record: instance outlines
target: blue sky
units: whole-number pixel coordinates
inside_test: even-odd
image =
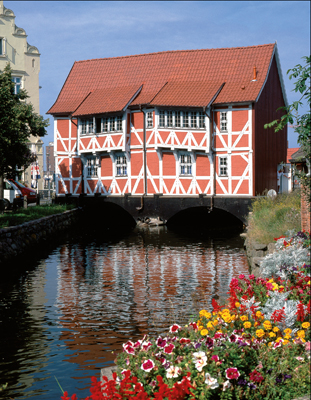
[[[247,46],[277,42],[287,95],[289,103],[297,99],[297,95],[292,91],[293,85],[286,75],[286,71],[302,61],[302,57],[310,54],[310,1],[304,1],[157,1],[148,2],[98,1],[4,1],[4,6],[12,10],[16,16],[15,23],[26,31],[28,43],[37,47],[41,54],[40,89],[40,113],[50,119],[48,134],[44,139],[45,144],[53,140],[53,118],[45,114],[55,101],[74,62],[79,60],[128,55],[171,50],[213,48]],[[289,147],[297,147],[295,132],[289,128]]]

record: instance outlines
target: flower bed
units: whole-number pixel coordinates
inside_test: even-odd
[[[298,234],[276,239],[276,252],[272,261],[266,258],[263,263],[263,277],[257,279],[252,275],[247,277],[243,275],[231,280],[228,300],[225,305],[220,305],[213,298],[211,310],[201,310],[197,319],[182,327],[176,324],[172,325],[167,335],[153,339],[146,336],[141,340],[136,342],[129,341],[122,346],[124,350],[117,358],[118,373],[113,373],[113,380],[108,380],[105,376],[103,383],[92,377],[91,395],[88,400],[115,399],[166,399],[171,400],[194,399],[273,399],[291,400],[310,391],[310,265],[303,260],[310,260],[310,234],[299,232]],[[75,395],[69,397],[66,391],[61,400],[78,399]],[[293,256],[293,248],[299,257]]]

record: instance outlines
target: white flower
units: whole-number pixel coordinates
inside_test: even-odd
[[[177,375],[179,375],[181,371],[180,368],[174,366],[170,366],[167,370],[166,373],[166,377],[169,378],[175,378],[179,376]]]
[[[205,383],[209,386],[210,386],[211,389],[215,389],[215,388],[219,387],[219,385],[216,378],[212,378],[210,374],[208,373],[206,373],[205,376],[206,378]]]
[[[195,364],[196,369],[200,372],[202,371],[202,369],[206,364],[207,366],[207,357],[203,351],[199,352],[193,353],[193,361]]]
[[[229,380],[228,380],[224,382],[223,385],[223,391],[227,391],[225,390],[227,389],[232,386],[231,385],[231,384]]]

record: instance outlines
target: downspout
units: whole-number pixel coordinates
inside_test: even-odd
[[[83,156],[82,158],[80,154],[81,166],[81,172],[82,170],[81,177],[81,193],[83,196],[84,192],[84,169]],[[69,121],[77,127],[77,138],[76,149],[77,153],[79,148],[79,144],[78,137],[79,139],[78,132],[78,126],[74,121],[73,123],[72,117],[73,119],[72,114]]]
[[[143,120],[143,161],[144,181],[144,193],[142,197],[141,198],[141,205],[140,207],[136,207],[137,210],[142,210],[144,206],[144,196],[148,195],[147,194],[147,174],[146,155],[146,116],[141,104],[140,103],[139,109],[140,107],[140,110],[143,114],[144,115]]]
[[[209,119],[210,129],[210,150],[212,154],[213,164],[213,170],[214,168],[213,177],[213,191],[211,195],[210,202],[210,207],[209,212],[213,211],[214,202],[215,186],[216,175],[215,174],[215,155],[214,153],[212,139],[213,141],[213,134],[212,113],[212,109],[211,112],[211,116],[208,115],[206,111],[206,108],[208,107],[203,107],[203,111],[208,118]]]

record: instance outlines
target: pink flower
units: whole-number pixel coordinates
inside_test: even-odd
[[[311,347],[311,342],[309,341],[307,342],[305,342],[305,347],[306,351],[310,351]]]
[[[211,358],[212,360],[216,362],[220,360],[219,359],[218,355],[213,355]]]
[[[240,373],[239,373],[237,368],[229,368],[227,369],[226,370],[226,375],[227,379],[237,379],[240,375]]]
[[[192,322],[188,325],[190,326],[195,330],[199,329],[198,328],[197,324],[194,322]]]
[[[166,354],[170,354],[172,353],[174,348],[175,348],[175,347],[172,343],[164,347],[164,351]]]
[[[245,277],[245,275],[244,274],[240,274],[239,277],[239,279],[244,279]]]
[[[150,342],[143,342],[142,344],[142,348],[144,351],[148,351],[149,349],[152,345],[152,343]]]
[[[173,333],[178,332],[179,328],[180,330],[181,328],[182,327],[177,324],[173,324],[170,328],[170,332]]]
[[[123,348],[125,352],[126,351],[129,354],[135,354],[135,349],[134,351],[133,343],[130,341],[126,342],[128,343],[123,344]]]
[[[142,369],[147,372],[151,371],[154,367],[154,364],[152,360],[150,359],[148,359],[148,360],[144,362],[141,366],[141,370]]]
[[[251,280],[255,279],[255,277],[252,273],[250,276],[249,274],[249,279]]]
[[[161,338],[162,337],[159,337],[156,342],[157,346],[160,348],[164,348],[166,346],[167,342],[166,340]]]

